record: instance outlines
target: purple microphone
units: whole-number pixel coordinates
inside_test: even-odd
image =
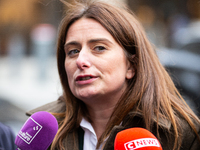
[[[58,130],[58,123],[56,119],[53,115],[49,113],[44,111],[40,111],[35,113],[29,117],[18,133],[16,139],[15,138],[15,143],[18,147],[18,150],[47,150],[48,146],[49,147],[53,140]]]

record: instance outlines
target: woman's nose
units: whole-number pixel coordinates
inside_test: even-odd
[[[91,66],[90,57],[89,59],[89,54],[88,50],[84,49],[82,49],[79,53],[79,54],[76,61],[77,67],[82,70],[90,67]]]

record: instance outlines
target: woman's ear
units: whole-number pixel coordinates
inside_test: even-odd
[[[135,73],[135,69],[128,60],[128,65],[126,75],[126,79],[130,79],[134,77]],[[135,55],[132,55],[132,59],[134,59]]]

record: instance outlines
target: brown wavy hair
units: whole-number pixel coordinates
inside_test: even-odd
[[[128,85],[124,93],[118,102],[104,132],[98,141],[97,148],[101,143],[109,135],[113,127],[119,124],[123,119],[133,108],[143,116],[146,128],[150,131],[152,130],[152,126],[155,122],[157,126],[157,135],[158,133],[158,128],[162,126],[157,122],[160,120],[168,120],[172,125],[175,138],[174,149],[179,149],[181,142],[181,128],[179,120],[180,116],[185,119],[198,136],[193,120],[200,122],[198,118],[188,106],[180,95],[170,77],[163,66],[161,64],[155,52],[154,48],[148,40],[142,27],[133,13],[127,8],[122,8],[103,2],[89,0],[91,1],[77,2],[71,4],[64,2],[69,8],[60,25],[57,46],[57,60],[58,70],[63,90],[63,94],[66,104],[66,112],[59,115],[64,117],[63,118],[60,124],[59,130],[52,144],[51,149],[64,149],[62,142],[65,137],[71,132],[76,131],[79,126],[83,116],[88,117],[86,107],[84,103],[73,95],[70,90],[64,64],[65,58],[64,45],[69,27],[76,21],[81,18],[91,18],[99,22],[114,38],[124,50],[127,58],[135,69],[135,75],[132,79],[127,81]],[[131,56],[135,55],[135,57]]]

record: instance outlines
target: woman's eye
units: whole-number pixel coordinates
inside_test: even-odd
[[[78,49],[72,49],[74,50],[70,50],[68,53],[69,56],[72,56],[80,52],[79,51]]]
[[[100,51],[106,50],[107,49],[103,46],[97,46],[93,49],[95,50]]]

